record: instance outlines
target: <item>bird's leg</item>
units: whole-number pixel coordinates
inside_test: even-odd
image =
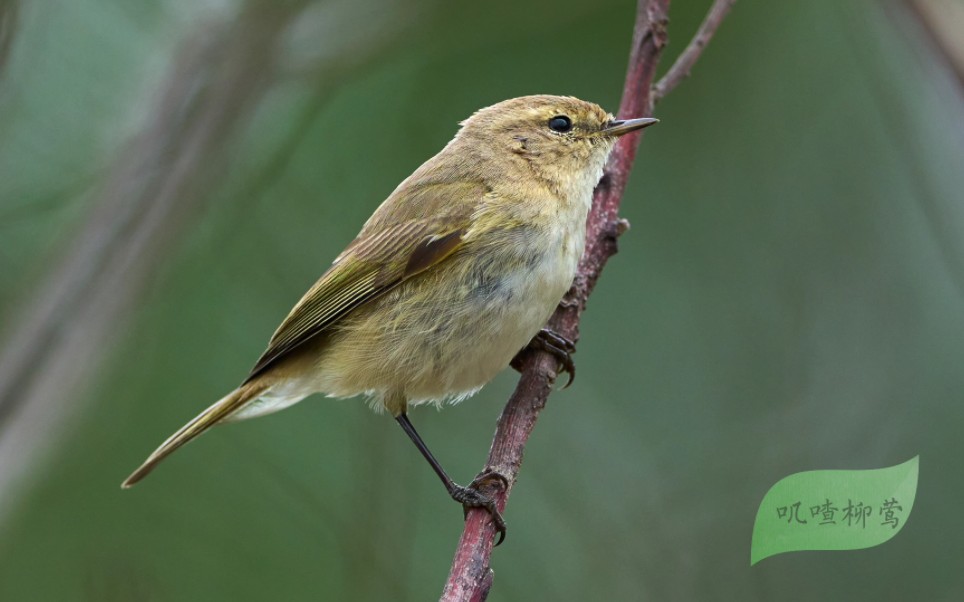
[[[490,515],[499,536],[496,547],[504,540],[506,532],[506,524],[492,497],[484,493],[480,489],[496,480],[501,481],[503,487],[508,488],[508,480],[502,475],[493,471],[486,471],[481,474],[466,487],[458,485],[451,479],[428,448],[413,426],[406,413],[402,412],[395,417],[396,420],[429,463],[442,482],[452,499],[462,504],[466,515],[470,508],[484,508]]]
[[[575,346],[574,342],[547,328],[542,328],[533,338],[526,347],[521,350],[513,359],[510,364],[515,369],[521,372],[522,360],[526,352],[533,349],[547,352],[557,359],[563,372],[567,372],[569,376],[568,383],[562,388],[568,388],[573,382],[575,375],[575,366],[571,356],[575,351]]]

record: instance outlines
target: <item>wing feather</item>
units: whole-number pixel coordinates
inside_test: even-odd
[[[378,224],[378,211],[358,236],[294,307],[273,335],[268,346],[245,381],[249,382],[302,344],[329,329],[341,318],[354,309],[389,291],[407,279],[427,270],[455,253],[462,246],[470,215],[476,204],[462,202],[449,205],[465,213],[459,216],[453,212],[387,225]],[[438,204],[436,195],[448,193],[465,194],[465,183],[454,189],[446,185],[433,185],[430,190],[432,199]],[[476,193],[480,201],[485,192],[480,185]]]

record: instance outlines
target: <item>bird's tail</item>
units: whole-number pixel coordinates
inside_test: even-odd
[[[212,405],[181,428],[160,445],[122,484],[122,488],[129,488],[144,478],[166,457],[216,424],[228,418],[250,401],[263,393],[267,387],[263,385],[256,385],[252,383],[236,389]]]

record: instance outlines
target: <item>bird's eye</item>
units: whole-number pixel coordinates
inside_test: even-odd
[[[549,120],[548,127],[555,132],[564,133],[569,132],[573,126],[571,119],[563,115],[558,115]]]

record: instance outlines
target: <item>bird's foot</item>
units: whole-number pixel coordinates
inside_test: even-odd
[[[464,487],[455,484],[450,492],[451,498],[462,504],[466,517],[470,508],[483,508],[488,512],[500,537],[494,546],[500,545],[504,541],[506,532],[506,524],[494,501],[492,495],[499,486],[504,490],[508,488],[508,479],[497,471],[487,470],[478,475],[469,485]],[[497,480],[501,485],[495,484]]]
[[[539,350],[547,352],[557,359],[561,367],[561,371],[568,373],[569,377],[567,383],[563,388],[568,388],[573,382],[575,375],[575,366],[571,356],[575,351],[575,346],[574,342],[547,328],[543,328],[533,338],[528,345],[515,356],[510,364],[515,369],[521,372],[523,356],[528,350]]]

